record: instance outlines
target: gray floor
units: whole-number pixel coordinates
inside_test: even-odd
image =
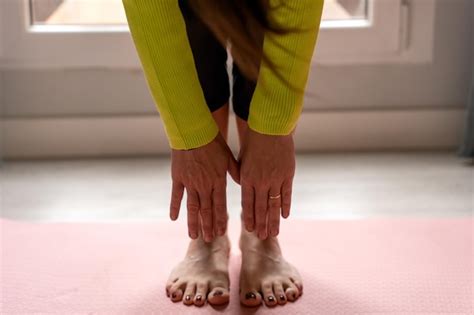
[[[293,217],[304,218],[346,219],[391,216],[457,217],[473,215],[474,169],[467,161],[458,158],[452,153],[408,153],[400,154],[386,153],[382,154],[334,154],[300,155],[297,159],[297,172],[294,185]],[[10,219],[34,221],[129,221],[163,219],[168,217],[168,204],[170,189],[169,160],[165,158],[133,159],[6,162],[0,170],[1,192],[1,216]],[[229,181],[228,194],[230,217],[237,218],[240,211],[240,192],[237,185]]]

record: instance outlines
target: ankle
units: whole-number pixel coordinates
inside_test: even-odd
[[[277,237],[269,237],[264,240],[259,239],[256,232],[247,232],[243,226],[242,228],[239,245],[242,252],[249,251],[254,251],[264,253],[271,253],[281,255],[281,251],[278,239]]]

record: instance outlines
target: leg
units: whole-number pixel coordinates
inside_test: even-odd
[[[171,273],[166,286],[168,296],[175,302],[183,300],[186,305],[194,304],[198,306],[204,305],[206,301],[214,305],[224,304],[229,301],[229,286],[228,265],[230,245],[227,235],[215,238],[213,242],[209,243],[204,242],[200,234],[197,240],[191,240],[184,260],[177,265]],[[193,13],[188,4],[188,0],[178,0],[185,21],[189,42],[194,56],[196,69],[204,96],[222,135],[226,138],[228,127],[228,101],[230,93],[226,67],[227,53],[206,27]]]
[[[213,242],[209,243],[205,243],[200,235],[198,239],[190,241],[186,256],[182,262],[177,265],[171,273],[166,287],[167,295],[175,302],[183,300],[183,303],[189,305],[194,304],[198,306],[204,305],[206,299],[210,304],[219,305],[228,303],[229,299],[229,285],[228,266],[230,247],[230,243],[227,235],[215,238]],[[223,136],[227,139],[228,121],[228,103],[226,105],[213,112],[213,116],[216,121]]]
[[[295,301],[302,293],[302,279],[295,267],[288,263],[283,257],[277,237],[268,237],[265,241],[260,240],[254,232],[251,233],[245,230],[243,223],[242,228],[240,242],[240,246],[242,254],[242,264],[240,276],[240,295],[241,303],[248,306],[255,306],[260,305],[263,299],[266,305],[271,306],[278,304],[284,304],[288,301]],[[248,127],[246,121],[237,117],[237,124],[239,135],[240,145],[243,146],[245,139],[245,133]]]

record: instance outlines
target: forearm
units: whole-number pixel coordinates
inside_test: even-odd
[[[285,5],[271,12],[271,20],[281,27],[302,30],[284,35],[273,34],[269,33],[265,35],[263,50],[265,55],[273,62],[281,77],[276,75],[269,65],[262,63],[256,89],[252,99],[248,123],[250,128],[260,133],[272,135],[288,135],[293,131],[302,110],[304,94],[320,24],[323,5],[323,0],[300,0],[298,1],[287,1]]]
[[[170,145],[174,149],[190,149],[202,146],[211,142],[217,136],[218,128],[206,104],[195,67],[191,49],[187,38],[185,24],[179,8],[177,0],[161,0],[157,1],[141,0],[123,0],[124,6],[132,36],[143,67],[149,88],[164,124]]]

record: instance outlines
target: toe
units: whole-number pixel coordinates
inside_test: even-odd
[[[183,288],[185,287],[185,283],[176,282],[170,287],[168,291],[171,297],[171,299],[173,302],[177,302],[182,300],[183,294]]]
[[[194,304],[197,306],[201,306],[205,304],[208,289],[208,285],[205,283],[198,283],[195,297],[194,298]]]
[[[188,285],[187,285],[183,295],[183,303],[187,305],[192,305],[193,303],[196,287],[197,286],[193,283],[188,283]]]
[[[300,296],[303,292],[303,284],[301,279],[297,278],[291,278],[291,280],[295,285],[297,288],[299,292],[299,294]]]
[[[285,292],[287,300],[291,302],[295,301],[299,296],[299,292],[296,286],[296,285],[291,282],[291,283],[286,284],[286,287]]]
[[[266,305],[272,307],[270,306],[275,306],[277,303],[277,301],[274,294],[273,289],[272,283],[264,283],[262,286],[262,288],[263,298]]]
[[[208,302],[213,305],[220,305],[225,304],[229,302],[229,290],[222,287],[214,287],[208,295]]]
[[[278,303],[278,304],[282,305],[286,304],[287,301],[285,292],[281,283],[277,282],[273,284],[273,290]]]
[[[246,306],[252,307],[260,305],[262,301],[262,298],[260,294],[255,290],[242,290],[241,295],[241,303]]]

